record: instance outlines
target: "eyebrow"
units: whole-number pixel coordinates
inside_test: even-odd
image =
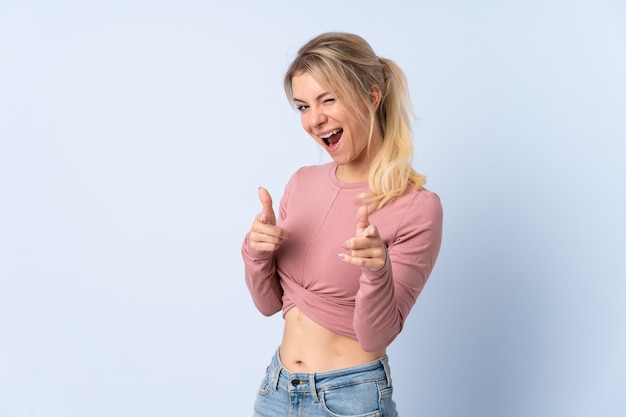
[[[328,92],[324,92],[320,94],[315,98],[315,101],[319,101],[321,99],[325,96],[331,94]],[[306,101],[299,99],[295,97],[293,98],[294,102],[306,103]]]

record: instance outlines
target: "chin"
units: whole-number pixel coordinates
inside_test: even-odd
[[[345,160],[345,158],[337,157],[333,157],[331,154],[331,157],[336,164],[340,166],[347,165],[350,161]]]

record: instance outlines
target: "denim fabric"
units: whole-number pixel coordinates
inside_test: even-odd
[[[277,351],[267,369],[259,390],[254,407],[254,417],[329,417],[397,417],[395,402],[392,399],[392,386],[387,356],[360,366],[319,373],[292,373],[285,369],[280,361]]]

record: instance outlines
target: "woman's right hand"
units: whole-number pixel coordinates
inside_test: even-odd
[[[284,229],[276,226],[276,217],[272,205],[272,199],[268,191],[264,187],[259,187],[259,196],[262,206],[262,211],[256,216],[250,231],[248,240],[250,249],[258,253],[271,252],[276,251],[280,246],[284,240],[290,238],[290,233]]]

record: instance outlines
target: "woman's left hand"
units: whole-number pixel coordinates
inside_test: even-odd
[[[343,245],[343,248],[351,252],[348,254],[341,253],[337,255],[345,262],[356,266],[368,268],[372,272],[382,269],[386,262],[387,258],[387,250],[386,246],[382,240],[376,227],[369,222],[367,205],[360,207],[357,213],[357,218],[356,233],[354,237],[346,241]]]

